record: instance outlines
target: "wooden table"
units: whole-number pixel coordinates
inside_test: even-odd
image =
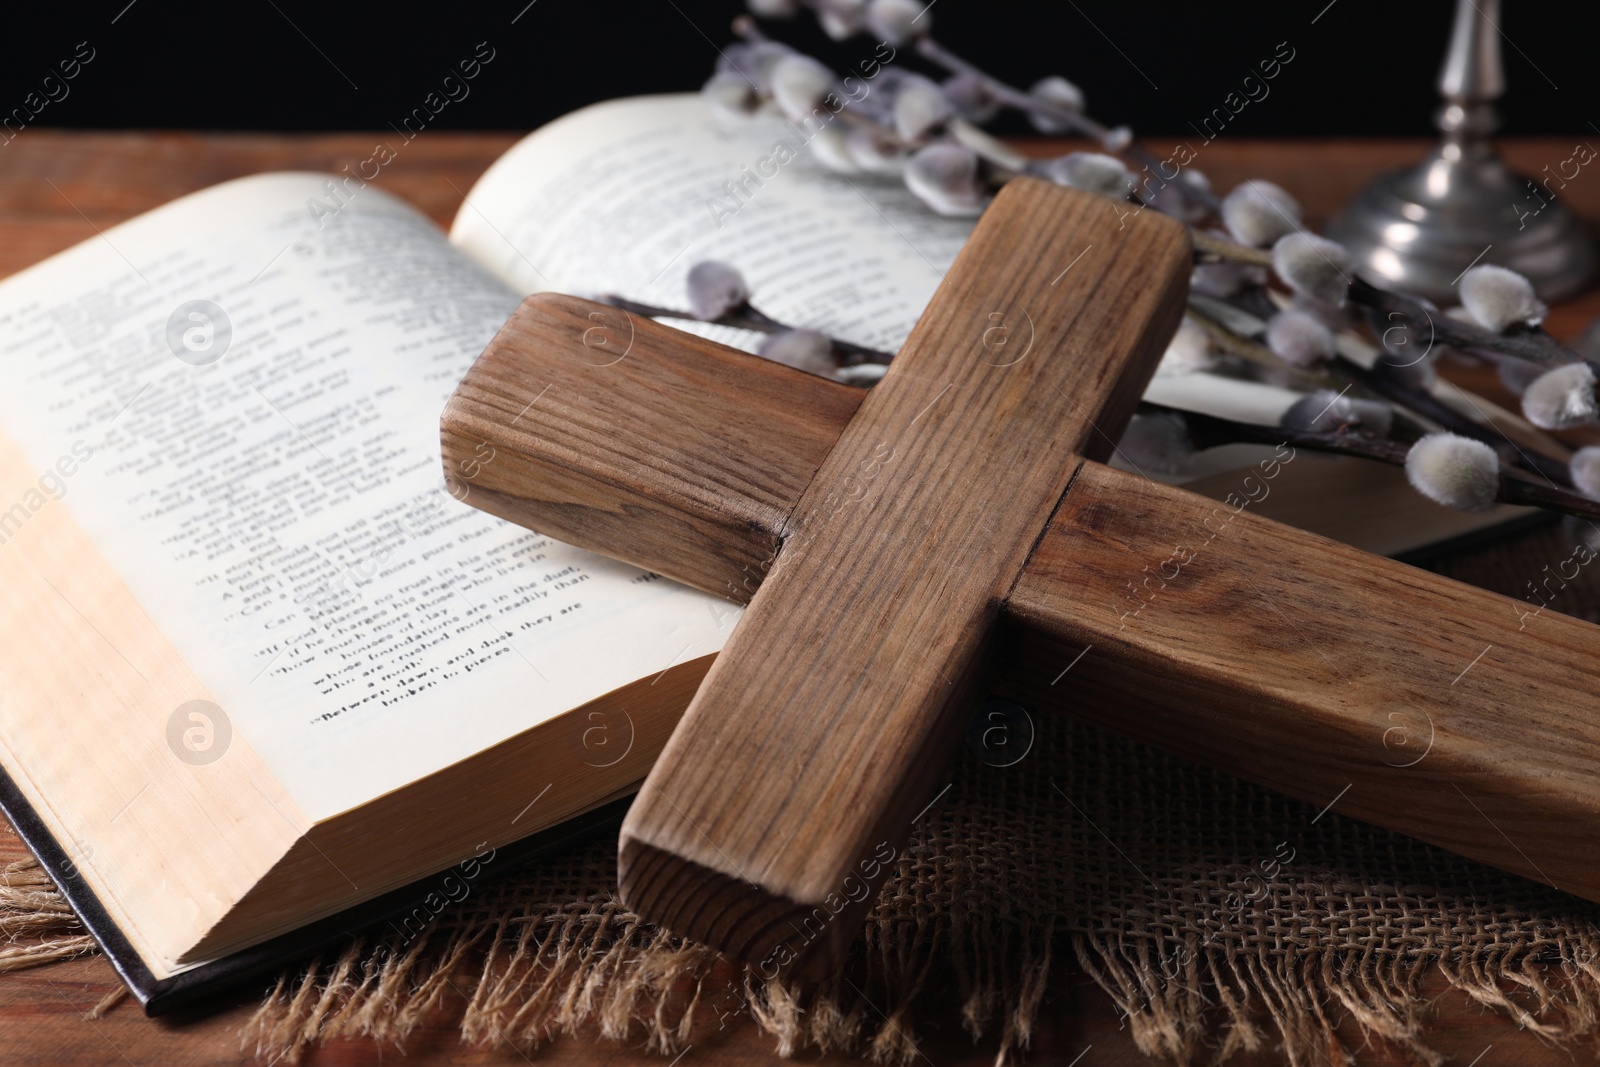
[[[30,128],[0,152],[0,276],[8,275],[113,225],[183,194],[241,175],[276,169],[334,170],[367,158],[381,134],[295,136],[57,132]],[[128,1001],[95,1022],[83,1017],[117,982],[105,961],[93,957],[0,976],[0,1063],[8,1067],[59,1067],[66,1064],[203,1065],[250,1062],[237,1036],[253,1005],[247,996],[206,1017],[148,1020]],[[1373,176],[1421,157],[1425,144],[1411,141],[1223,141],[1202,147],[1197,162],[1222,192],[1246,177],[1271,178],[1293,191],[1317,225]],[[1087,1066],[1141,1061],[1111,1002],[1086,978],[1062,963],[1047,995],[1030,1062]],[[412,143],[384,172],[378,183],[448,226],[464,189],[516,139],[510,134],[427,134]],[[1569,1064],[1575,1054],[1550,1048],[1506,1019],[1469,1003],[1439,980],[1427,987],[1437,1007],[1434,1045],[1460,1064]],[[460,1045],[446,1009],[437,1024],[406,1045],[406,1063],[516,1064],[530,1061],[515,1050],[483,1051]],[[687,1051],[684,1064],[745,1064],[775,1061],[771,1042],[749,1025],[738,1025]],[[612,1042],[562,1040],[538,1053],[538,1062],[559,1066],[665,1062]],[[993,1062],[993,1044],[972,1045],[953,1024],[940,1029],[935,1017],[921,1051],[935,1067]],[[1505,152],[1514,165],[1528,174],[1569,157],[1575,138],[1510,141]],[[315,1051],[305,1062],[322,1066],[395,1062],[397,1051],[343,1041]],[[1570,337],[1600,312],[1600,291],[1554,309],[1548,324],[1557,336]],[[1600,220],[1600,180],[1579,180],[1563,191],[1568,204],[1587,220]],[[11,828],[0,822],[0,864],[26,854]],[[1277,1054],[1269,1050],[1229,1061],[1242,1067],[1278,1063]],[[1406,1060],[1367,1050],[1361,1062],[1398,1065]],[[800,1062],[842,1064],[860,1060],[808,1056]],[[1360,1048],[1362,1039],[1352,1024],[1344,1035],[1350,1048]],[[1040,142],[1041,153],[1060,149]]]

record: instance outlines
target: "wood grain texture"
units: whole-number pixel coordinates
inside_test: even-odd
[[[1249,514],[1250,499],[1271,492],[1272,468],[1242,474],[1233,507],[1094,463],[1083,466],[1007,604],[1008,631],[996,679],[1034,707],[1054,707],[1203,761],[1296,798],[1374,823],[1592,900],[1600,900],[1600,701],[1600,627],[1286,527]],[[1577,576],[1588,552],[1531,569],[1529,580]]]
[[[1188,233],[1170,219],[1150,214],[1126,219],[1106,200],[1023,179],[997,196],[881,383],[866,398],[799,499],[771,569],[652,771],[624,822],[619,847],[619,884],[624,902],[659,924],[775,971],[827,965],[853,937],[871,895],[949,756],[994,617],[1083,453],[1109,453],[1181,313],[1189,267]]]
[[[614,308],[552,293],[528,297],[458,385],[441,418],[442,461],[454,494],[485,510],[573,544],[591,547],[731,600],[746,602],[760,584],[761,571],[778,550],[788,514],[860,402],[861,391],[742,353]]]

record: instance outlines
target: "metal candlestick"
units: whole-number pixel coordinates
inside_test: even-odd
[[[1552,179],[1564,186],[1565,179],[1554,175],[1538,184],[1509,170],[1487,139],[1499,124],[1494,102],[1505,92],[1499,30],[1500,0],[1458,0],[1450,45],[1438,87],[1445,102],[1436,119],[1444,139],[1419,167],[1381,176],[1328,225],[1328,235],[1348,247],[1361,274],[1375,282],[1444,303],[1457,303],[1453,284],[1474,263],[1497,263],[1529,277],[1542,299],[1557,300],[1579,291],[1593,272],[1596,252],[1574,216],[1553,198]]]

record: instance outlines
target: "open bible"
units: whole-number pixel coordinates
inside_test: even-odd
[[[686,269],[708,256],[737,263],[772,316],[887,350],[902,342],[970,230],[970,222],[928,215],[897,182],[835,176],[813,161],[801,129],[721,127],[692,95],[613,101],[567,116],[521,141],[468,192],[447,240],[427,218],[356,174],[265,174],[206,189],[116,227],[0,284],[0,759],[4,806],[149,1009],[169,1008],[191,992],[352,926],[375,899],[402,931],[425,921],[529,837],[587,826],[638,785],[739,615],[735,606],[480,513],[456,471],[441,470],[437,420],[456,382],[526,293],[549,289],[680,305]],[[1292,466],[1256,510],[1381,551],[1398,553],[1506,519],[1450,513],[1415,496],[1386,468],[1309,458]],[[1226,456],[1207,480],[1220,498],[1234,487]],[[685,324],[720,341],[749,345],[751,338],[721,327]],[[1162,402],[1180,403],[1184,387],[1166,379]],[[537,420],[548,398],[536,397],[517,418]],[[1361,494],[1362,509],[1341,506],[1337,494]],[[494,464],[491,447],[464,463]]]

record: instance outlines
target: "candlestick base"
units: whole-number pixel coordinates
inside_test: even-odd
[[[1361,274],[1373,282],[1449,304],[1458,302],[1455,284],[1470,265],[1492,262],[1527,275],[1542,299],[1558,300],[1578,292],[1594,273],[1595,249],[1576,218],[1543,187],[1512,172],[1488,145],[1445,141],[1419,167],[1379,177],[1328,226],[1327,235],[1347,246]]]

